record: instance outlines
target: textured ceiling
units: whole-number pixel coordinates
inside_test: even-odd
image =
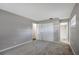
[[[50,18],[61,18],[59,19],[69,18],[70,15],[75,4],[73,3],[3,3],[5,4],[1,3],[0,5],[0,9],[2,9],[16,14],[22,16],[30,18],[36,21],[39,21],[44,20]]]

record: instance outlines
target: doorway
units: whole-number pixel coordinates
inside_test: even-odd
[[[69,43],[68,36],[68,22],[61,22],[60,25],[60,41],[65,43]]]

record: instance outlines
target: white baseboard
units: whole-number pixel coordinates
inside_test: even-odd
[[[8,50],[14,48],[22,45],[25,44],[32,42],[32,40],[25,42],[14,46],[6,48],[7,49],[0,50],[0,53]]]
[[[72,49],[73,54],[76,55],[75,51],[74,50],[71,45],[72,44],[69,44],[71,49]]]

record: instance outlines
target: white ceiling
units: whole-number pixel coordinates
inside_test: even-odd
[[[59,19],[69,18],[70,15],[75,4],[71,3],[3,3],[5,4],[1,3],[3,4],[0,3],[0,8],[7,11],[14,13],[18,15],[30,18],[36,21],[39,21],[44,20],[50,18],[61,18]]]

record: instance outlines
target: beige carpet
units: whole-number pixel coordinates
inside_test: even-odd
[[[7,51],[5,51],[1,53],[0,54],[5,55],[72,55],[73,54],[71,49],[70,49],[69,45],[63,43],[57,42],[59,43],[55,42],[52,42],[40,40],[37,40],[33,41],[27,44],[22,45],[18,47],[11,49]]]

